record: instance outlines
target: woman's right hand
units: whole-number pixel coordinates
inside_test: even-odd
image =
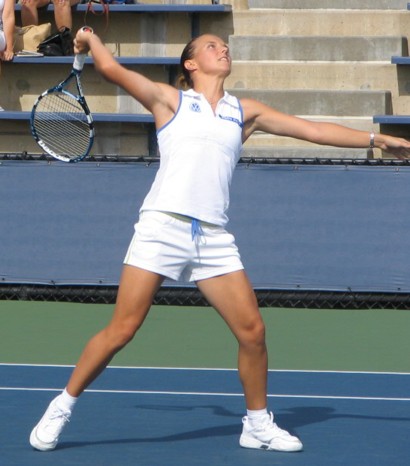
[[[89,44],[90,34],[93,34],[93,30],[90,28],[85,26],[78,30],[75,37],[74,42],[74,52],[77,54],[86,54],[88,53],[90,49]]]
[[[7,50],[7,49],[2,52],[0,52],[0,60],[3,61],[12,61],[14,56],[14,51],[12,50]]]

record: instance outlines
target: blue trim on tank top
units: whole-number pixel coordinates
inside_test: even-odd
[[[156,133],[157,135],[171,123],[176,117],[179,112],[180,109],[182,104],[182,90],[179,90],[179,102],[178,107],[173,117],[164,125],[161,128],[157,129]]]

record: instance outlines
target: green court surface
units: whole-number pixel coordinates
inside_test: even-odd
[[[409,311],[391,310],[331,310],[262,308],[266,325],[270,369],[343,371],[410,372]],[[0,301],[0,363],[74,365],[87,340],[108,322],[113,309],[113,305],[103,305],[42,302]],[[188,307],[154,306],[142,328],[135,338],[111,363],[116,366],[158,367],[236,368],[236,342],[220,317],[209,307]]]

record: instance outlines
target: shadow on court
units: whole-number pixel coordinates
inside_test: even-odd
[[[74,448],[79,448],[87,446],[133,444],[147,444],[151,443],[156,444],[172,442],[184,442],[196,439],[213,439],[222,437],[239,436],[241,429],[239,422],[226,425],[217,425],[207,428],[187,431],[165,436],[156,436],[151,438],[143,437],[126,438],[122,439],[90,442],[74,442],[66,443],[62,442],[59,446],[59,450]],[[376,416],[369,416],[349,414],[337,414],[334,408],[314,406],[309,408],[303,407],[297,407],[290,409],[291,413],[280,414],[276,419],[280,426],[286,426],[287,430],[295,433],[302,427],[315,424],[332,422],[337,419],[356,420],[361,420],[366,422],[377,421],[389,422],[387,421],[410,423],[410,418],[399,418]],[[197,407],[162,407],[159,409],[155,407],[138,406],[138,410],[151,409],[158,411],[168,410],[181,413],[197,409]],[[240,415],[229,412],[222,407],[213,406],[215,415],[220,415],[233,418],[237,420],[240,419]]]
[[[300,436],[304,443],[304,451],[296,454],[247,450],[240,448],[238,442],[241,429],[242,399],[223,397],[220,404],[203,404],[203,396],[180,397],[161,395],[85,394],[55,451],[44,453],[33,451],[28,443],[29,432],[50,399],[50,393],[0,391],[2,427],[0,431],[2,464],[6,466],[66,466],[70,465],[99,466],[128,466],[136,464],[143,466],[259,466],[272,465],[325,466],[408,466],[410,423],[408,403],[340,400],[323,400],[319,403],[306,399],[301,407],[300,400],[282,399],[275,400],[276,417],[279,424]],[[135,395],[145,401],[135,404]]]
[[[384,374],[277,372],[271,374],[275,379],[275,386],[283,393],[284,386],[291,387],[294,393],[287,395],[277,395],[270,391],[268,407],[274,411],[278,425],[299,436],[304,444],[304,451],[297,453],[268,452],[242,449],[238,444],[242,426],[241,419],[245,410],[243,396],[235,391],[237,386],[235,371],[138,369],[134,368],[108,369],[97,386],[83,394],[56,450],[46,453],[33,451],[28,442],[30,432],[59,388],[49,388],[57,373],[67,372],[71,368],[53,367],[0,365],[0,453],[0,465],[9,466],[250,466],[286,465],[293,466],[407,466],[410,455],[410,398],[402,397],[408,390],[410,374]]]
[[[61,443],[59,449],[75,448],[84,446],[97,445],[106,445],[113,444],[111,445],[131,444],[152,443],[183,442],[198,439],[207,439],[226,436],[240,435],[240,427],[238,427],[238,423],[222,426],[218,426],[192,431],[183,432],[163,437],[141,438],[131,438],[109,441],[111,440],[100,441],[89,443],[83,442]]]
[[[375,421],[378,422],[410,422],[410,417],[397,417],[389,416],[367,415],[360,415],[352,413],[348,414],[337,413],[335,408],[316,406],[311,407],[296,407],[289,409],[290,413],[281,413],[275,417],[279,425],[286,425],[288,430],[296,431],[300,428],[308,425],[331,422],[340,419],[345,419],[353,422],[359,420],[367,422]]]

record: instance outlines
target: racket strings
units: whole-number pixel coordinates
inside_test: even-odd
[[[85,154],[88,150],[90,143],[90,123],[84,110],[80,103],[72,96],[59,92],[54,92],[44,96],[38,103],[33,121],[35,129],[39,138],[46,147],[58,155],[70,159],[75,159]]]

